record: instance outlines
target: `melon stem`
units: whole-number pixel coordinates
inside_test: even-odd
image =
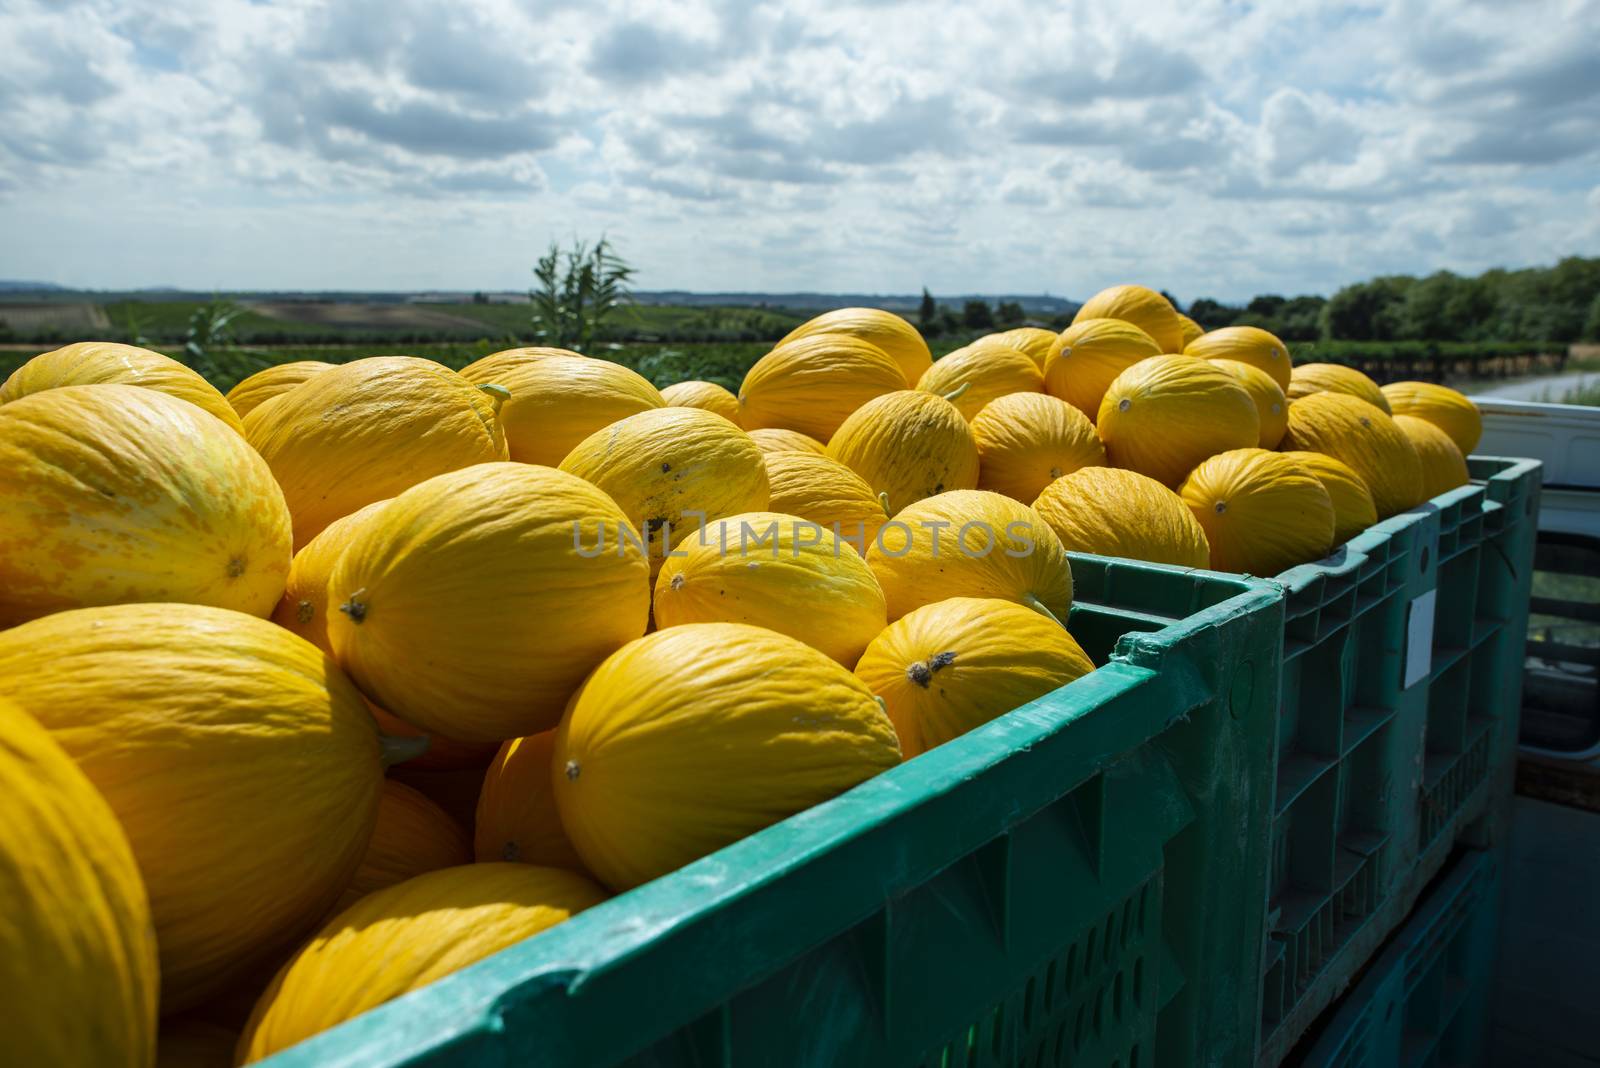
[[[426,734],[411,737],[395,736],[379,734],[380,764],[386,770],[395,765],[423,755],[431,747],[431,740]]]
[[[881,508],[887,518],[892,518],[893,514],[890,508],[888,495],[886,491],[878,492],[877,498]]]
[[[496,417],[498,417],[503,403],[510,398],[511,394],[509,388],[496,384],[481,384],[476,387],[492,398],[492,409]]]
[[[952,403],[961,397],[971,386],[971,381],[969,380],[950,392],[942,395],[943,399]]]
[[[1059,618],[1036,596],[1030,592],[1023,594],[1023,604],[1047,617],[1065,630],[1065,626]]]

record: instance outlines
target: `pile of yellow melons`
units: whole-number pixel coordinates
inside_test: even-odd
[[[737,395],[703,381],[658,389],[627,367],[555,349],[508,349],[456,372],[423,358],[392,357],[274,366],[222,396],[189,368],[143,348],[86,342],[35,357],[0,387],[0,788],[10,800],[0,828],[0,983],[8,991],[9,1047],[18,1063],[151,1064],[157,1049],[222,1064],[257,1060],[831,797],[1093,670],[1067,629],[1073,597],[1068,550],[1266,575],[1318,557],[1372,523],[1464,482],[1478,413],[1459,393],[1416,382],[1383,388],[1341,366],[1292,367],[1285,345],[1254,327],[1201,332],[1150,289],[1123,285],[1095,296],[1062,334],[1027,327],[985,337],[936,361],[913,326],[880,310],[844,309],[806,322],[751,368]]]

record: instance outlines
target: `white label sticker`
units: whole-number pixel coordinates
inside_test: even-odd
[[[1411,601],[1408,607],[1407,636],[1402,689],[1406,689],[1426,679],[1430,673],[1436,599],[1436,591],[1430,590]]]

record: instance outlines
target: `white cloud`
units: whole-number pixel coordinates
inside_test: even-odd
[[[608,231],[641,267],[640,284],[657,288],[1084,293],[1113,281],[1140,279],[1187,297],[1323,290],[1380,271],[1472,270],[1594,252],[1600,237],[1600,76],[1583,29],[1600,23],[1600,0],[1539,0],[1513,8],[1461,0],[1239,6],[1219,0],[1168,0],[1124,11],[1078,3],[1056,12],[1017,0],[984,4],[651,0],[641,3],[385,0],[78,0],[0,0],[0,234],[0,277],[42,277],[70,284],[337,288],[521,286],[536,251],[551,238]]]

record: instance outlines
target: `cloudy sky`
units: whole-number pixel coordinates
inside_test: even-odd
[[[611,235],[640,269],[641,288],[963,293],[1046,292],[1072,297],[1127,279],[1165,287],[1182,298],[1327,291],[1370,274],[1549,263],[1565,254],[1600,254],[1600,1],[1319,4],[1296,1],[1111,3],[941,2],[630,3],[397,0],[0,0],[0,276],[99,288],[164,283],[197,288],[518,288],[551,237]]]

